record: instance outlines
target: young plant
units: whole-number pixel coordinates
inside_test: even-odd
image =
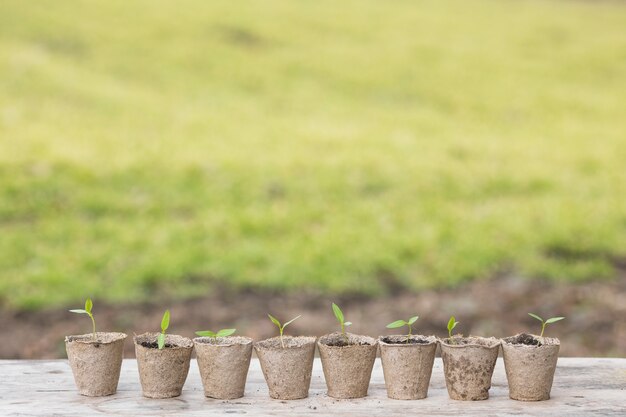
[[[196,331],[195,334],[202,337],[208,337],[216,339],[220,337],[226,337],[231,335],[235,333],[237,329],[221,329],[220,331],[214,332],[209,330],[201,331]]]
[[[92,311],[93,304],[91,299],[89,297],[85,302],[85,304],[84,309],[75,309],[69,310],[70,312],[80,314],[87,314],[91,319],[93,328],[93,332],[92,337],[95,342],[96,338],[96,327],[95,320],[93,316]]]
[[[347,341],[348,339],[345,329],[346,327],[351,325],[353,323],[346,321],[345,321],[343,312],[342,311],[339,307],[339,306],[334,303],[332,303],[332,307],[334,314],[338,321],[341,327],[341,332]]]
[[[279,330],[279,334],[281,345],[284,350],[285,347],[283,337],[284,329],[290,324],[302,316],[300,314],[296,317],[283,324],[280,323],[275,317],[270,314],[268,314],[268,316],[273,323],[277,326]]]
[[[540,321],[542,324],[540,337],[543,337],[546,325],[554,323],[564,319],[566,317],[556,317],[550,318],[546,320],[542,319],[541,317],[537,315],[532,313],[528,313],[528,315]]]
[[[412,325],[416,322],[419,317],[417,316],[413,316],[407,321],[402,320],[398,320],[388,324],[386,327],[390,329],[403,327],[404,326],[408,326],[408,333],[406,341],[407,345],[408,344],[412,335]]]
[[[457,322],[454,316],[451,316],[448,322],[447,326],[449,337],[450,343],[453,344],[454,344],[454,340],[452,334],[452,330],[460,323],[458,322]]]
[[[158,337],[158,342],[157,340],[159,350],[163,349],[165,345],[165,339],[166,333],[165,333],[169,326],[170,318],[170,313],[169,309],[167,310],[166,310],[162,318],[161,325],[161,332]]]

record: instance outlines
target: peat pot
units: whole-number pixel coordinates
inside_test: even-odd
[[[253,341],[249,337],[232,336],[228,337],[198,337],[193,340],[205,396],[218,399],[234,399],[243,397],[251,358]]]
[[[492,337],[488,338],[478,337],[455,337],[441,340],[441,352],[444,368],[445,379],[449,397],[455,400],[483,400],[488,399],[492,376],[500,346],[500,340]]]
[[[525,401],[540,401],[549,399],[558,357],[560,345],[559,339],[525,334],[519,334],[502,340],[502,347],[505,367],[509,388],[509,395],[511,399]]]
[[[259,360],[269,391],[270,398],[288,400],[302,399],[308,397],[315,349],[316,337],[304,336],[293,337],[284,335],[281,342],[280,336],[254,343],[254,348]]]
[[[379,337],[380,352],[386,389],[388,398],[403,400],[413,400],[426,398],[432,371],[437,345],[437,339],[433,336],[412,335],[408,340],[406,336],[393,335]]]
[[[329,396],[340,399],[361,398],[367,396],[369,384],[379,342],[371,337],[352,334],[334,333],[320,337],[318,344],[324,374]]]
[[[81,335],[66,336],[65,342],[68,358],[78,391],[81,395],[90,396],[106,396],[116,393],[123,358],[124,342],[127,337],[125,333],[98,332],[94,341],[92,333]]]
[[[167,398],[176,397],[180,395],[188,374],[193,346],[193,342],[188,338],[176,335],[166,334],[164,349],[158,349],[157,342],[158,333],[145,333],[134,337],[136,357],[142,389],[144,397],[153,398]]]

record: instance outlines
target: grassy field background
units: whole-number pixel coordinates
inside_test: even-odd
[[[609,279],[626,257],[626,6],[619,2],[537,1],[366,1],[264,2],[140,1],[3,1],[0,5],[0,306],[31,309],[79,302],[87,295],[114,302],[165,296],[196,296],[216,283],[236,286],[377,294],[392,288],[420,289],[512,272],[526,277],[565,280]]]

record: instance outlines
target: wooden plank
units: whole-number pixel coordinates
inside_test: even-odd
[[[436,358],[428,399],[412,401],[387,400],[380,361],[376,361],[368,398],[355,400],[337,400],[327,397],[321,366],[318,358],[314,365],[311,390],[309,399],[294,401],[271,400],[257,360],[252,360],[245,397],[237,400],[226,401],[207,399],[203,395],[198,369],[194,359],[182,396],[174,399],[158,400],[142,398],[135,359],[124,360],[118,392],[115,396],[96,398],[82,397],[76,393],[71,372],[67,361],[0,361],[0,416],[7,416],[124,416],[194,416],[209,415],[216,416],[237,414],[279,416],[335,415],[350,416],[405,416],[409,414],[442,415],[520,415],[534,416],[557,415],[578,416],[601,415],[626,415],[626,359],[572,358],[559,358],[551,400],[534,403],[517,402],[509,399],[502,359],[498,359],[489,400],[474,402],[457,402],[449,399],[445,387],[441,359]]]

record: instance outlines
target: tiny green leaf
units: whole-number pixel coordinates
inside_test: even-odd
[[[459,324],[456,320],[454,316],[451,316],[447,326],[448,331],[450,332],[455,328],[457,324]]]
[[[85,303],[85,311],[89,313],[91,313],[93,305],[93,303],[91,299],[89,298],[88,297]]]
[[[282,327],[280,322],[273,316],[270,314],[268,314],[268,316],[273,323],[280,328]]]
[[[217,337],[216,333],[213,332],[209,330],[204,330],[206,331],[196,331],[195,334],[202,337]]]
[[[158,349],[160,350],[164,348],[165,344],[165,335],[164,333],[160,333],[158,336]]]
[[[164,332],[168,329],[170,321],[170,313],[169,309],[167,310],[166,310],[163,316],[161,323],[161,328],[162,332]]]
[[[344,323],[344,316],[342,311],[339,307],[339,306],[334,303],[332,303],[332,308],[335,316],[340,323]]]
[[[88,312],[86,310],[82,309],[71,309],[73,310],[68,310],[73,313],[84,314],[88,314]]]
[[[300,315],[298,315],[298,316],[292,319],[285,323],[282,327],[284,328],[288,326],[290,324],[302,316]]]
[[[408,323],[403,320],[398,320],[391,323],[389,323],[386,327],[391,329],[393,328],[397,328],[402,327],[408,324]]]
[[[408,322],[408,325],[412,325],[413,324],[417,321],[419,317],[417,316],[413,316],[415,317],[411,317]]]
[[[222,329],[217,332],[216,337],[226,337],[231,335],[235,333],[236,331],[236,329]]]
[[[543,324],[544,320],[542,318],[537,315],[532,313],[528,313],[528,315],[542,322]]]
[[[555,318],[551,318],[547,320],[546,319],[546,324],[549,324],[557,322],[564,319],[566,317],[553,317]]]
[[[352,325],[352,322],[348,322],[350,321],[346,322],[345,321],[344,326],[348,326]]]

